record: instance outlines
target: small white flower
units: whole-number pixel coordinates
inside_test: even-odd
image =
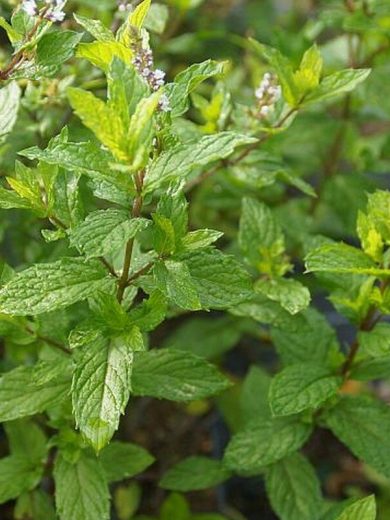
[[[271,110],[271,107],[267,105],[265,105],[261,107],[259,112],[261,117],[267,117],[269,114]]]
[[[159,107],[161,111],[166,112],[170,112],[171,110],[171,108],[168,96],[165,94],[163,94],[160,99],[159,103]]]
[[[24,0],[22,4],[22,8],[26,13],[26,14],[30,16],[34,16],[37,14],[38,10],[38,8],[35,0]]]

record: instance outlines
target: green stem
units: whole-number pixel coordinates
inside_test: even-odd
[[[117,298],[120,304],[123,300],[125,290],[128,285],[129,275],[134,245],[134,238],[131,238],[126,245],[125,255],[123,267],[122,274],[119,280],[117,295]],[[145,172],[143,171],[136,175],[135,180],[137,191],[137,195],[134,200],[132,212],[132,218],[136,218],[140,217],[142,209],[143,201],[142,192]]]

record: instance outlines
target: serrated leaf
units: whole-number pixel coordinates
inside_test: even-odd
[[[92,19],[76,14],[73,15],[78,24],[80,25],[88,32],[98,41],[115,41],[114,35],[100,20],[96,20]]]
[[[226,450],[224,460],[227,467],[234,471],[246,474],[258,474],[262,473],[265,467],[278,461],[297,450],[305,443],[312,431],[312,425],[301,422],[299,418],[292,417],[290,418],[279,418],[266,421],[262,420],[254,421],[232,438]]]
[[[359,500],[348,506],[345,509],[335,520],[374,520],[377,518],[376,511],[376,504],[374,495],[372,495],[363,499]]]
[[[39,489],[34,489],[36,490],[26,492],[19,496],[14,509],[15,520],[23,520],[27,517],[31,517],[35,520],[56,520],[57,518],[51,498],[49,494]]]
[[[312,90],[319,85],[323,64],[323,60],[320,52],[317,46],[315,44],[305,52],[301,61],[299,69],[294,74],[294,80],[301,94],[303,95],[307,92]]]
[[[11,131],[16,121],[21,97],[21,90],[16,82],[11,82],[0,90],[0,145],[4,142],[7,136]]]
[[[280,303],[283,308],[293,315],[305,309],[309,306],[311,298],[309,290],[303,285],[294,279],[280,278],[274,279],[263,279],[258,281],[255,285],[255,290],[260,292],[272,300]]]
[[[331,374],[327,368],[322,366],[308,363],[301,363],[296,365],[292,365],[286,368],[274,377],[271,383],[269,393],[269,399],[272,412],[276,416],[296,414],[305,410],[314,410],[320,406],[325,401],[336,394],[343,378]]]
[[[201,63],[192,65],[178,74],[175,78],[174,83],[171,83],[166,86],[166,92],[170,102],[172,117],[177,117],[182,115],[188,110],[189,104],[189,95],[195,90],[198,85],[207,79],[216,75],[222,74],[224,69],[225,63],[208,60]]]
[[[324,101],[352,91],[353,90],[368,77],[371,71],[370,69],[345,69],[347,70],[338,71],[324,78],[318,87],[307,95],[303,101],[304,106],[315,103]]]
[[[352,368],[350,374],[350,379],[354,380],[363,381],[367,381],[383,379],[388,379],[390,376],[390,355],[386,355],[377,357],[365,359],[360,362],[356,363]]]
[[[20,420],[8,422],[4,425],[9,443],[11,454],[23,458],[30,462],[31,466],[41,466],[45,463],[48,453],[47,438],[41,429],[33,421],[25,420]]]
[[[262,272],[272,275],[276,269],[276,274],[284,274],[283,269],[280,271],[277,267],[285,249],[284,236],[280,225],[270,208],[262,203],[250,198],[244,198],[239,230],[239,243],[241,250],[252,265]]]
[[[271,330],[271,337],[284,364],[291,364],[303,362],[313,362],[319,365],[326,364],[338,355],[338,343],[335,331],[321,314],[313,308],[308,308],[307,310],[295,316],[289,316],[286,312]]]
[[[172,303],[184,309],[193,310],[200,310],[201,306],[196,283],[192,278],[188,267],[185,263],[172,260],[166,260],[165,262],[156,264],[154,268],[154,273],[159,289],[164,292]]]
[[[141,473],[155,461],[154,457],[148,453],[145,449],[140,446],[134,444],[115,441],[110,443],[107,447],[103,449],[99,457],[100,462],[107,478],[108,482],[114,482],[129,478]]]
[[[295,453],[271,466],[266,473],[266,484],[267,494],[269,498],[273,509],[281,520],[319,520],[323,504],[321,494],[320,483],[312,466],[302,454]]]
[[[372,259],[361,250],[343,243],[337,243],[335,244],[326,244],[311,252],[307,256],[305,260],[306,264],[306,268],[308,272],[353,273],[371,275],[375,276],[390,275],[390,269],[380,269]]]
[[[127,211],[111,208],[106,210],[99,210],[89,214],[84,221],[71,231],[70,236],[70,243],[88,258],[103,256],[115,252],[120,248],[125,246],[128,240],[135,237],[137,233],[145,229],[151,222],[143,218],[131,219]]]
[[[132,62],[132,51],[121,43],[116,41],[97,41],[95,42],[78,44],[76,55],[79,58],[84,58],[91,62],[95,66],[100,68],[104,71],[108,71],[110,65],[114,58],[118,58],[130,66]]]
[[[229,381],[211,364],[199,357],[189,353],[171,349],[164,349],[136,353],[135,357],[132,381],[133,391],[135,395],[156,397],[162,399],[184,402],[204,398],[222,391],[230,386]]]
[[[139,305],[131,309],[128,314],[128,319],[131,324],[138,327],[143,331],[150,331],[154,329],[164,320],[167,310],[167,303],[166,298],[160,291],[156,290],[151,294],[147,300],[145,300]]]
[[[37,58],[36,56],[37,72],[38,76],[42,75],[50,77],[55,75],[59,70],[62,64],[68,60],[74,55],[76,46],[79,44],[83,34],[72,31],[57,31],[55,32],[51,32],[42,36],[37,45]]]
[[[215,230],[207,229],[200,229],[188,233],[181,239],[181,244],[184,249],[188,251],[205,248],[211,245],[224,235],[223,233]]]
[[[183,460],[167,471],[164,475],[159,484],[162,488],[175,491],[186,492],[196,490],[208,489],[216,486],[229,478],[231,474],[229,470],[225,468],[222,462],[218,460],[199,456],[194,456]]]
[[[61,520],[109,520],[109,514],[110,508],[108,487],[104,473],[98,460],[82,451],[80,457],[75,463],[71,463],[64,458],[61,454],[57,455],[54,467],[54,476],[56,491],[55,495],[57,511]]]
[[[67,362],[59,363],[58,361],[55,363],[40,362],[33,366],[21,366],[2,375],[0,379],[0,421],[9,421],[36,414],[44,411],[49,407],[58,405],[69,394],[70,386],[70,368]]]
[[[216,249],[209,248],[184,254],[179,257],[186,263],[197,290],[202,307],[206,309],[222,309],[232,307],[244,300],[250,295],[251,285],[249,274],[243,269],[241,265],[234,257],[227,255]]]
[[[110,339],[101,334],[92,342],[85,345],[76,351],[76,362],[73,376],[72,389],[72,401],[76,424],[84,436],[98,453],[109,441],[118,427],[121,413],[123,414],[130,396],[132,367],[133,367],[133,351],[131,341],[127,341],[123,338]]]
[[[68,97],[71,105],[75,112],[80,118],[84,125],[91,130],[96,136],[112,153],[119,161],[127,161],[129,157],[126,152],[126,139],[125,134],[126,130],[121,119],[115,109],[90,92],[77,88],[68,88]]]
[[[388,455],[390,448],[390,408],[384,403],[376,399],[365,396],[358,397],[344,397],[337,405],[327,412],[325,419],[325,423],[342,442],[360,459],[370,465],[380,473],[389,478],[390,476],[390,463]]]
[[[19,273],[0,290],[0,312],[17,315],[35,315],[69,306],[90,296],[98,290],[109,287],[112,283],[105,270],[98,261],[85,262],[80,258],[63,258],[55,263],[38,264]]]
[[[131,177],[127,175],[125,176],[115,171],[112,171],[111,167],[114,162],[114,158],[109,152],[102,149],[92,142],[74,143],[68,142],[55,138],[44,151],[37,147],[32,147],[18,153],[32,160],[37,159],[67,169],[71,171],[80,172],[89,176],[93,179],[100,181],[110,182],[110,184],[124,188],[129,195],[134,194],[134,186]]]
[[[107,79],[108,87],[107,91],[108,103],[114,110],[118,112],[123,123],[126,129],[130,124],[130,119],[140,101],[147,96],[149,89],[148,85],[137,72],[134,66],[127,65],[120,59],[114,57],[107,74]]]
[[[16,498],[24,492],[34,488],[39,482],[43,473],[43,466],[32,466],[31,461],[23,457],[15,455],[0,459],[0,504],[4,503]]]
[[[185,180],[189,173],[197,167],[205,166],[214,161],[225,158],[232,154],[237,147],[250,144],[256,142],[256,139],[232,132],[220,132],[222,133],[203,137],[196,142],[183,145],[179,145],[161,154],[151,165],[145,176],[144,187],[144,192],[149,193],[173,180]]]
[[[387,355],[390,355],[390,323],[379,323],[369,332],[360,331],[358,334],[358,339],[360,347],[360,351],[371,356],[375,357],[379,357]]]

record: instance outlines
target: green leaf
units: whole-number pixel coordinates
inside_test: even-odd
[[[70,388],[70,368],[67,361],[61,362],[56,361],[55,363],[40,362],[33,366],[21,366],[2,375],[0,379],[0,421],[9,421],[45,411],[47,408],[58,405],[68,395]]]
[[[85,174],[96,180],[108,182],[112,185],[119,186],[125,189],[129,196],[134,192],[134,186],[130,176],[125,176],[117,172],[113,171],[111,167],[114,162],[113,156],[108,152],[98,147],[94,142],[74,143],[67,142],[57,137],[53,139],[45,150],[42,150],[37,147],[32,147],[18,153],[32,160],[36,159],[73,171]]]
[[[362,396],[358,397],[344,397],[335,407],[328,411],[325,417],[325,423],[342,442],[359,458],[388,478],[390,477],[390,461],[388,455],[390,448],[390,409],[386,404],[368,396]]]
[[[107,91],[108,103],[118,113],[125,127],[128,128],[130,123],[130,119],[140,101],[147,96],[149,89],[146,83],[137,72],[134,66],[127,65],[120,59],[114,58],[107,73],[108,93]]]
[[[44,35],[39,41],[37,47],[37,56],[36,61],[38,68],[38,75],[43,74],[50,77],[55,75],[59,70],[62,64],[68,60],[74,55],[76,46],[78,45],[82,37],[82,33],[78,33],[73,31],[56,31]]]
[[[148,299],[143,301],[140,305],[132,308],[128,314],[128,319],[131,324],[146,332],[153,330],[164,320],[167,312],[167,302],[165,296],[160,291],[156,290],[150,295]]]
[[[281,520],[319,520],[323,504],[322,503],[320,483],[312,466],[302,454],[295,453],[271,466],[266,473],[266,485],[267,493],[273,509]]]
[[[390,270],[378,268],[374,261],[361,250],[343,243],[327,244],[320,247],[309,253],[306,258],[306,268],[308,272],[352,273],[379,276],[390,274]]]
[[[146,17],[148,13],[151,6],[151,0],[143,0],[134,10],[130,12],[125,22],[119,30],[117,36],[117,38],[121,44],[128,48],[131,48],[134,41],[138,38]]]
[[[151,165],[145,176],[144,187],[144,192],[149,193],[173,180],[185,180],[191,171],[199,167],[205,166],[214,161],[225,158],[232,154],[237,147],[254,143],[256,139],[232,132],[222,132],[218,134],[206,136],[195,142],[176,146],[160,155]]]
[[[371,258],[376,262],[381,262],[383,257],[383,250],[384,244],[382,238],[380,234],[376,228],[375,224],[369,216],[359,211],[358,215],[357,224],[357,232],[362,245],[363,251]]]
[[[290,316],[286,313],[277,325],[271,329],[271,333],[272,339],[281,358],[284,364],[303,363],[308,362],[320,365],[327,364],[331,361],[339,358],[337,337],[334,330],[323,316],[313,308],[309,308],[305,311],[295,316]]]
[[[342,378],[332,375],[327,368],[322,366],[308,363],[301,363],[296,365],[291,365],[275,376],[272,381],[269,392],[269,399],[272,412],[274,416],[289,415],[295,414],[306,410],[314,410],[331,397],[337,394],[338,389],[342,382]]]
[[[262,419],[267,420],[271,420],[271,410],[269,404],[268,396],[271,378],[264,370],[257,366],[252,366],[245,378],[242,387],[240,397],[240,405],[242,426],[247,426],[251,421]]]
[[[126,131],[123,122],[114,108],[103,101],[90,92],[77,88],[68,88],[68,97],[71,105],[75,112],[80,118],[84,125],[91,130],[96,136],[112,153],[119,161],[126,161],[130,159],[126,151],[126,139],[125,135]]]
[[[198,249],[202,249],[211,245],[224,235],[223,233],[215,230],[207,229],[201,229],[194,231],[190,232],[183,237],[181,241],[181,244],[185,251],[189,251]]]
[[[11,131],[16,121],[21,97],[21,90],[16,82],[11,82],[0,90],[0,145],[4,142],[7,136]]]
[[[118,338],[111,340],[100,334],[93,341],[76,350],[76,363],[73,376],[72,389],[72,399],[76,425],[84,436],[98,453],[109,441],[118,427],[121,413],[123,414],[130,396],[132,367],[133,363],[133,344],[134,338]]]
[[[214,487],[226,480],[231,476],[230,471],[226,469],[221,461],[199,456],[192,456],[180,462],[166,472],[161,480],[159,485],[165,489],[176,491],[185,492],[196,490],[200,490]]]
[[[371,71],[370,69],[348,69],[336,72],[324,78],[318,87],[306,96],[303,103],[306,106],[315,103],[324,101],[352,91],[353,90],[368,77]]]
[[[33,466],[29,460],[24,457],[14,455],[1,459],[0,460],[0,504],[4,503],[16,498],[24,492],[33,489],[39,482],[43,473],[43,466]]]
[[[369,332],[360,331],[358,334],[358,340],[360,347],[360,351],[370,356],[377,357],[385,356],[386,355],[390,355],[390,323],[379,323]]]
[[[245,474],[261,474],[266,466],[272,464],[280,460],[299,449],[306,441],[310,435],[312,430],[312,425],[301,422],[298,417],[290,417],[288,418],[279,418],[266,421],[264,419],[252,421],[245,429],[234,435],[227,448],[224,459],[227,467],[232,470]]]
[[[192,353],[207,359],[219,356],[234,346],[239,340],[241,333],[237,325],[237,321],[228,316],[219,318],[215,317],[207,318],[193,318],[187,321],[182,325],[176,328],[172,333],[165,341],[164,346]]]
[[[307,50],[303,56],[299,69],[294,74],[294,81],[301,94],[303,95],[307,92],[312,90],[319,85],[323,64],[323,60],[320,52],[317,46],[315,44]]]
[[[283,96],[288,104],[294,107],[298,105],[300,100],[301,94],[295,81],[293,68],[291,62],[281,53],[276,49],[258,42],[251,38],[250,41],[253,47],[275,70],[282,88]]]
[[[384,242],[388,245],[390,244],[390,226],[388,217],[390,205],[390,195],[388,191],[382,190],[378,190],[368,195],[367,213],[376,230],[379,232]]]
[[[56,491],[55,495],[57,511],[61,520],[109,520],[110,514],[109,492],[104,473],[98,460],[85,452],[81,452],[80,457],[75,463],[68,462],[60,453],[56,459],[54,469],[54,476]]]
[[[163,503],[161,509],[160,520],[190,520],[191,516],[189,506],[187,502],[184,497],[176,493],[172,493]]]
[[[283,268],[284,261],[282,257],[284,253],[285,249],[284,237],[280,225],[270,209],[264,204],[250,198],[244,198],[239,230],[239,244],[242,251],[249,262],[261,272],[272,275],[274,274],[283,275],[286,269]]]
[[[161,90],[141,100],[138,104],[134,113],[131,118],[129,126],[127,130],[127,152],[131,162],[131,166],[134,171],[140,170],[141,168],[145,167],[149,160],[149,156],[155,132],[154,121],[154,116],[162,93]]]
[[[103,449],[99,457],[102,466],[107,478],[108,482],[120,481],[126,478],[130,478],[142,472],[154,462],[154,457],[147,452],[144,448],[134,444],[115,441],[110,443],[107,447]]]
[[[111,282],[105,270],[98,261],[85,262],[80,258],[64,258],[56,262],[44,264],[38,264],[23,271],[18,274],[0,290],[0,312],[7,314],[21,315],[35,315],[66,307],[85,299],[92,295],[99,289],[103,290],[110,286]]]
[[[159,263],[155,265],[154,272],[159,289],[166,294],[172,303],[184,309],[193,310],[197,310],[201,309],[201,305],[195,281],[192,278],[188,267],[185,263],[171,260],[167,260],[163,263]]]
[[[31,421],[27,420],[10,421],[4,425],[8,439],[11,453],[22,458],[25,458],[33,466],[41,466],[45,463],[48,453],[47,438],[39,427]]]
[[[57,518],[51,498],[48,494],[41,490],[37,489],[20,495],[15,506],[14,513],[16,520],[23,520],[26,518],[32,518],[35,520],[56,520]]]
[[[137,233],[147,228],[151,222],[143,218],[131,219],[127,211],[111,208],[106,210],[99,210],[89,214],[84,221],[71,231],[70,236],[70,243],[88,258],[103,256],[116,252],[120,248],[125,246],[128,240],[135,237]]]
[[[369,358],[355,364],[352,368],[350,375],[350,379],[361,381],[366,381],[384,379],[388,379],[390,376],[390,355],[386,355],[377,357],[373,359]]]
[[[158,213],[152,215],[154,224],[153,231],[153,247],[156,252],[161,256],[168,256],[174,252],[176,248],[175,230],[174,229],[173,222],[168,218]]]
[[[116,41],[97,41],[90,43],[82,43],[78,45],[76,56],[79,58],[84,58],[91,62],[95,66],[100,68],[104,71],[108,71],[110,65],[114,58],[118,58],[128,65],[132,65],[132,51],[121,43]]]
[[[114,36],[110,30],[99,20],[95,20],[76,14],[73,15],[78,24],[80,25],[88,32],[98,41],[115,41]]]
[[[189,96],[197,87],[201,83],[207,79],[217,75],[223,74],[225,63],[208,60],[201,63],[192,65],[177,75],[174,80],[174,83],[171,83],[166,86],[166,92],[170,102],[171,109],[171,117],[177,117],[182,115],[188,110],[189,104]]]
[[[275,279],[263,279],[258,281],[255,285],[255,290],[260,292],[272,300],[277,302],[292,315],[297,314],[308,307],[311,299],[309,290],[303,285],[296,280],[283,278],[279,278]]]
[[[229,381],[211,364],[199,357],[189,353],[171,349],[164,349],[136,353],[134,363],[132,382],[132,390],[135,395],[156,397],[157,398],[183,402],[200,399],[219,393],[230,386]]]
[[[374,494],[365,498],[361,499],[346,507],[345,510],[334,520],[375,520],[377,517],[376,512],[377,514],[375,499]]]
[[[202,307],[206,309],[222,309],[232,307],[247,298],[251,290],[251,283],[249,275],[234,257],[227,255],[216,249],[209,248],[183,254],[180,257],[187,265],[197,290]]]
[[[4,29],[6,32],[9,39],[12,44],[14,44],[22,40],[23,38],[23,34],[19,33],[15,28],[6,21],[4,17],[0,17],[0,27]]]

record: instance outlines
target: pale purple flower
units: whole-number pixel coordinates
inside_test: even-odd
[[[22,4],[22,8],[29,16],[33,16],[37,15],[38,11],[38,7],[36,1],[37,0],[24,0]]]

